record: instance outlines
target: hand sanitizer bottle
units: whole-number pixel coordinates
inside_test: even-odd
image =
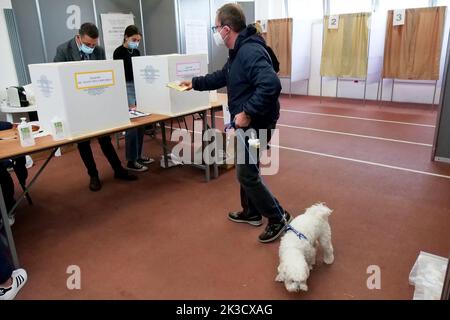
[[[20,142],[22,147],[27,147],[34,146],[35,144],[35,140],[32,131],[32,126],[28,123],[26,122],[26,118],[21,118],[21,122],[18,127],[19,132]]]
[[[64,128],[63,121],[56,116],[52,119],[51,123],[52,125],[52,134],[54,141],[58,141],[66,139],[65,138],[65,132]]]

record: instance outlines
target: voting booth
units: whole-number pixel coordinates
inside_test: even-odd
[[[206,54],[183,55],[177,54],[167,55],[133,57],[133,70],[136,94],[137,108],[141,111],[148,113],[153,113],[174,116],[194,112],[209,105],[209,92],[187,91],[180,91],[168,87],[168,84],[185,80],[190,80],[194,77],[207,74],[208,70]]]
[[[106,60],[108,61],[90,61],[57,63],[37,64],[29,65],[30,74],[35,92],[40,126],[50,133],[53,119],[58,118],[62,121],[66,138],[71,139],[82,135],[101,131],[130,124],[123,61]]]

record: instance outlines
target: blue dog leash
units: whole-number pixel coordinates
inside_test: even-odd
[[[301,240],[303,239],[307,241],[308,241],[308,238],[302,233],[297,230],[290,224],[289,224],[281,210],[276,200],[271,193],[270,195],[276,206],[280,215],[281,215],[283,222],[287,225],[286,230],[286,232],[291,231]],[[235,121],[234,120],[229,123],[229,124],[225,125],[225,133],[229,130],[233,129],[237,130]],[[252,156],[253,156],[245,142],[245,141],[242,136],[238,133],[237,135],[238,135],[241,141],[244,145],[252,161],[254,160]],[[257,168],[258,172],[262,179],[261,173],[256,161],[254,162],[253,162]]]
[[[304,240],[308,241],[308,238],[302,233],[298,231],[289,224],[286,229],[286,232],[292,231],[300,240],[304,239]]]

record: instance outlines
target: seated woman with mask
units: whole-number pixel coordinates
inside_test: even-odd
[[[124,60],[125,76],[126,80],[129,109],[134,111],[136,108],[136,99],[134,83],[134,79],[132,65],[132,57],[140,56],[140,53],[138,49],[139,44],[142,37],[137,27],[132,24],[125,29],[123,44],[114,50],[113,59],[116,60]],[[134,128],[136,129],[131,129],[126,132],[125,141],[126,147],[127,169],[130,170],[140,172],[149,170],[147,166],[155,161],[142,155],[144,128]]]

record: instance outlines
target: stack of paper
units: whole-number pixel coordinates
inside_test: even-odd
[[[136,110],[129,110],[129,114],[130,118],[131,119],[147,116],[151,115],[150,114],[141,112]]]

